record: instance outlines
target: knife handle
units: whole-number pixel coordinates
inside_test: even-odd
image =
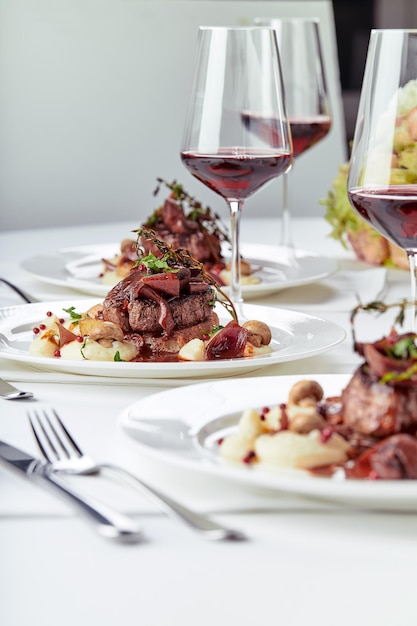
[[[83,496],[76,492],[55,474],[44,470],[33,475],[45,482],[78,507],[79,511],[92,521],[97,527],[100,534],[107,538],[119,541],[132,543],[138,541],[141,537],[142,533],[139,527],[133,520],[126,516],[110,509],[101,503],[89,497]]]

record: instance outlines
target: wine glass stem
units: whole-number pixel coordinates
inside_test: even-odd
[[[409,252],[408,257],[410,269],[411,289],[411,326],[412,332],[416,332],[416,258],[414,253]]]
[[[286,247],[290,248],[293,246],[292,239],[291,227],[290,210],[290,180],[289,182],[290,171],[289,171],[283,175],[282,180],[282,202],[281,225],[281,238],[280,245]]]
[[[243,203],[236,201],[229,201],[231,225],[231,245],[232,249],[231,268],[231,281],[229,295],[233,303],[241,303],[243,300],[241,293],[241,282],[240,259],[240,220]]]

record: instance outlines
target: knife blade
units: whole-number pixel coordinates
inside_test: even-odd
[[[4,399],[12,400],[21,399],[33,398],[33,393],[28,391],[23,391],[15,387],[3,379],[0,378],[0,396]]]
[[[59,476],[53,473],[49,465],[8,443],[0,440],[0,460],[4,465],[14,469],[41,485],[55,490],[59,495],[63,496],[74,505],[91,521],[95,524],[100,534],[107,538],[119,541],[132,543],[138,541],[142,535],[140,528],[132,519],[118,512],[112,510],[106,506],[90,497],[82,495],[71,487]]]

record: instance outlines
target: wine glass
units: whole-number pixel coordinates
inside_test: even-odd
[[[229,296],[233,303],[242,302],[240,274],[240,253],[239,240],[241,211],[245,201],[268,182],[285,172],[292,162],[292,154],[290,132],[285,109],[280,63],[275,34],[271,28],[249,27],[200,27],[195,72],[181,150],[181,159],[192,175],[226,200],[229,207],[231,223],[231,281]],[[248,114],[270,120],[264,126],[262,134],[254,134]]]
[[[353,208],[380,233],[406,251],[410,264],[412,328],[415,332],[415,305],[416,293],[415,270],[415,256],[417,252],[417,30],[380,30],[371,31],[353,143],[348,180],[348,195]]]
[[[291,130],[293,146],[293,156],[296,160],[325,137],[331,128],[331,117],[329,99],[326,83],[319,30],[319,20],[314,18],[256,18],[255,24],[272,27],[276,33],[283,75],[287,112]],[[294,247],[290,216],[292,203],[291,198],[291,169],[283,176],[282,220],[280,245],[287,250],[290,257],[294,257]]]

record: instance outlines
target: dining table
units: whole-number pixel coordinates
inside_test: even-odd
[[[216,463],[188,463],[143,445],[123,426],[123,418],[131,407],[152,407],[155,416],[164,393],[181,399],[175,410],[192,420],[196,385],[230,385],[276,385],[278,397],[287,380],[349,378],[363,360],[354,350],[352,325],[358,341],[373,341],[391,332],[395,307],[385,313],[360,310],[352,321],[352,310],[375,300],[394,304],[409,296],[409,273],[394,267],[375,267],[357,259],[352,250],[334,239],[319,207],[306,216],[292,218],[296,252],[321,259],[324,270],[318,277],[280,287],[247,300],[252,306],[319,319],[338,331],[337,340],[327,347],[252,370],[170,378],[101,376],[99,371],[85,374],[45,368],[0,353],[0,376],[20,389],[33,392],[33,399],[0,400],[0,440],[40,457],[28,420],[28,411],[53,406],[83,449],[95,460],[116,463],[188,507],[244,534],[244,541],[212,541],[165,514],[147,495],[106,473],[89,476],[66,476],[67,483],[137,521],[143,531],[140,542],[122,543],[101,536],[69,502],[0,463],[0,623],[5,626],[97,625],[191,626],[279,624],[292,625],[384,626],[417,624],[414,576],[417,570],[417,492],[405,501],[395,498],[395,483],[381,500],[337,497],[337,491],[297,490],[296,481],[274,486],[271,475],[266,483],[246,480],[243,473],[252,469],[243,467],[236,472],[218,471]],[[139,223],[122,221],[1,232],[0,236],[0,277],[13,283],[49,308],[56,303],[95,298],[68,282],[50,282],[31,269],[31,259],[66,248],[118,243],[132,235]],[[242,217],[241,239],[244,244],[279,250],[280,219],[258,218],[249,207]],[[30,306],[6,284],[0,282],[0,324]],[[210,414],[210,399],[204,411]]]

